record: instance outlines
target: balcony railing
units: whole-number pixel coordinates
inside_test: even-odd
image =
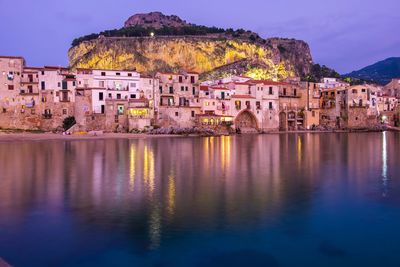
[[[296,95],[292,94],[285,94],[280,92],[279,95],[279,97],[294,98],[301,98],[302,94],[300,93],[296,93]]]
[[[52,114],[42,114],[43,119],[51,119],[52,118]]]
[[[70,97],[66,98],[60,98],[59,102],[60,101],[61,102],[70,102],[70,100],[71,102]]]

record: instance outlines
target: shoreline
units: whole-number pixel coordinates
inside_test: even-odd
[[[234,136],[237,134],[229,135],[205,135],[191,134],[187,135],[169,134],[165,134],[153,135],[145,133],[105,133],[96,136],[91,134],[79,134],[65,135],[54,133],[42,133],[20,132],[17,133],[3,132],[0,131],[0,142],[34,141],[55,141],[59,140],[63,141],[96,140],[119,139],[143,139],[160,138],[193,137],[211,137],[230,136]],[[237,136],[256,135],[264,135],[287,134],[323,134],[346,133],[361,133],[382,132],[384,131],[360,130],[357,131],[353,130],[346,130],[324,131],[319,131],[304,130],[300,131],[282,131],[262,133],[246,134],[237,135]]]

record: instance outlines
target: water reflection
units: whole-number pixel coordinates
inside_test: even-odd
[[[383,187],[383,191],[382,196],[385,198],[388,192],[388,186],[387,167],[388,169],[387,162],[387,139],[386,132],[383,132],[382,135],[383,135],[382,140],[382,175]]]
[[[121,235],[119,239],[140,251],[167,251],[170,245],[194,233],[218,233],[227,229],[233,233],[246,229],[260,229],[284,224],[281,231],[294,236],[300,235],[308,230],[317,205],[327,199],[338,201],[344,198],[361,198],[379,193],[381,185],[375,179],[381,174],[383,185],[383,195],[387,196],[389,179],[399,174],[398,168],[388,168],[399,163],[395,146],[399,136],[389,133],[364,135],[340,134],[297,134],[196,138],[170,138],[127,140],[108,140],[36,143],[0,143],[0,226],[12,228],[16,232],[20,231],[36,210],[47,216],[68,218],[71,223],[69,231],[78,232],[83,228],[88,236],[93,231],[110,234]],[[27,248],[22,245],[15,244],[6,250],[10,258],[18,260],[12,251]],[[68,249],[79,255],[72,245]],[[296,218],[286,221],[288,216]]]

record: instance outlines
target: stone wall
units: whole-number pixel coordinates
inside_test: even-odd
[[[353,107],[348,109],[348,116],[347,127],[350,129],[354,129],[371,128],[376,126],[379,124],[378,119],[376,116],[368,116],[368,110],[367,108],[357,107]]]

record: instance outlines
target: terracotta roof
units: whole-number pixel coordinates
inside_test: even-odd
[[[232,95],[231,98],[244,98],[251,99],[255,99],[255,97],[248,95]]]
[[[17,59],[23,59],[23,60],[25,59],[21,56],[4,56],[0,55],[0,58],[4,58]]]
[[[251,82],[253,81],[249,81],[245,82],[233,82],[233,84],[238,85],[251,85],[255,84]]]
[[[230,89],[223,87],[215,87],[211,86],[212,87],[208,87],[211,89],[216,90],[230,90]]]
[[[201,91],[208,91],[209,90],[209,86],[201,85],[200,88]]]

